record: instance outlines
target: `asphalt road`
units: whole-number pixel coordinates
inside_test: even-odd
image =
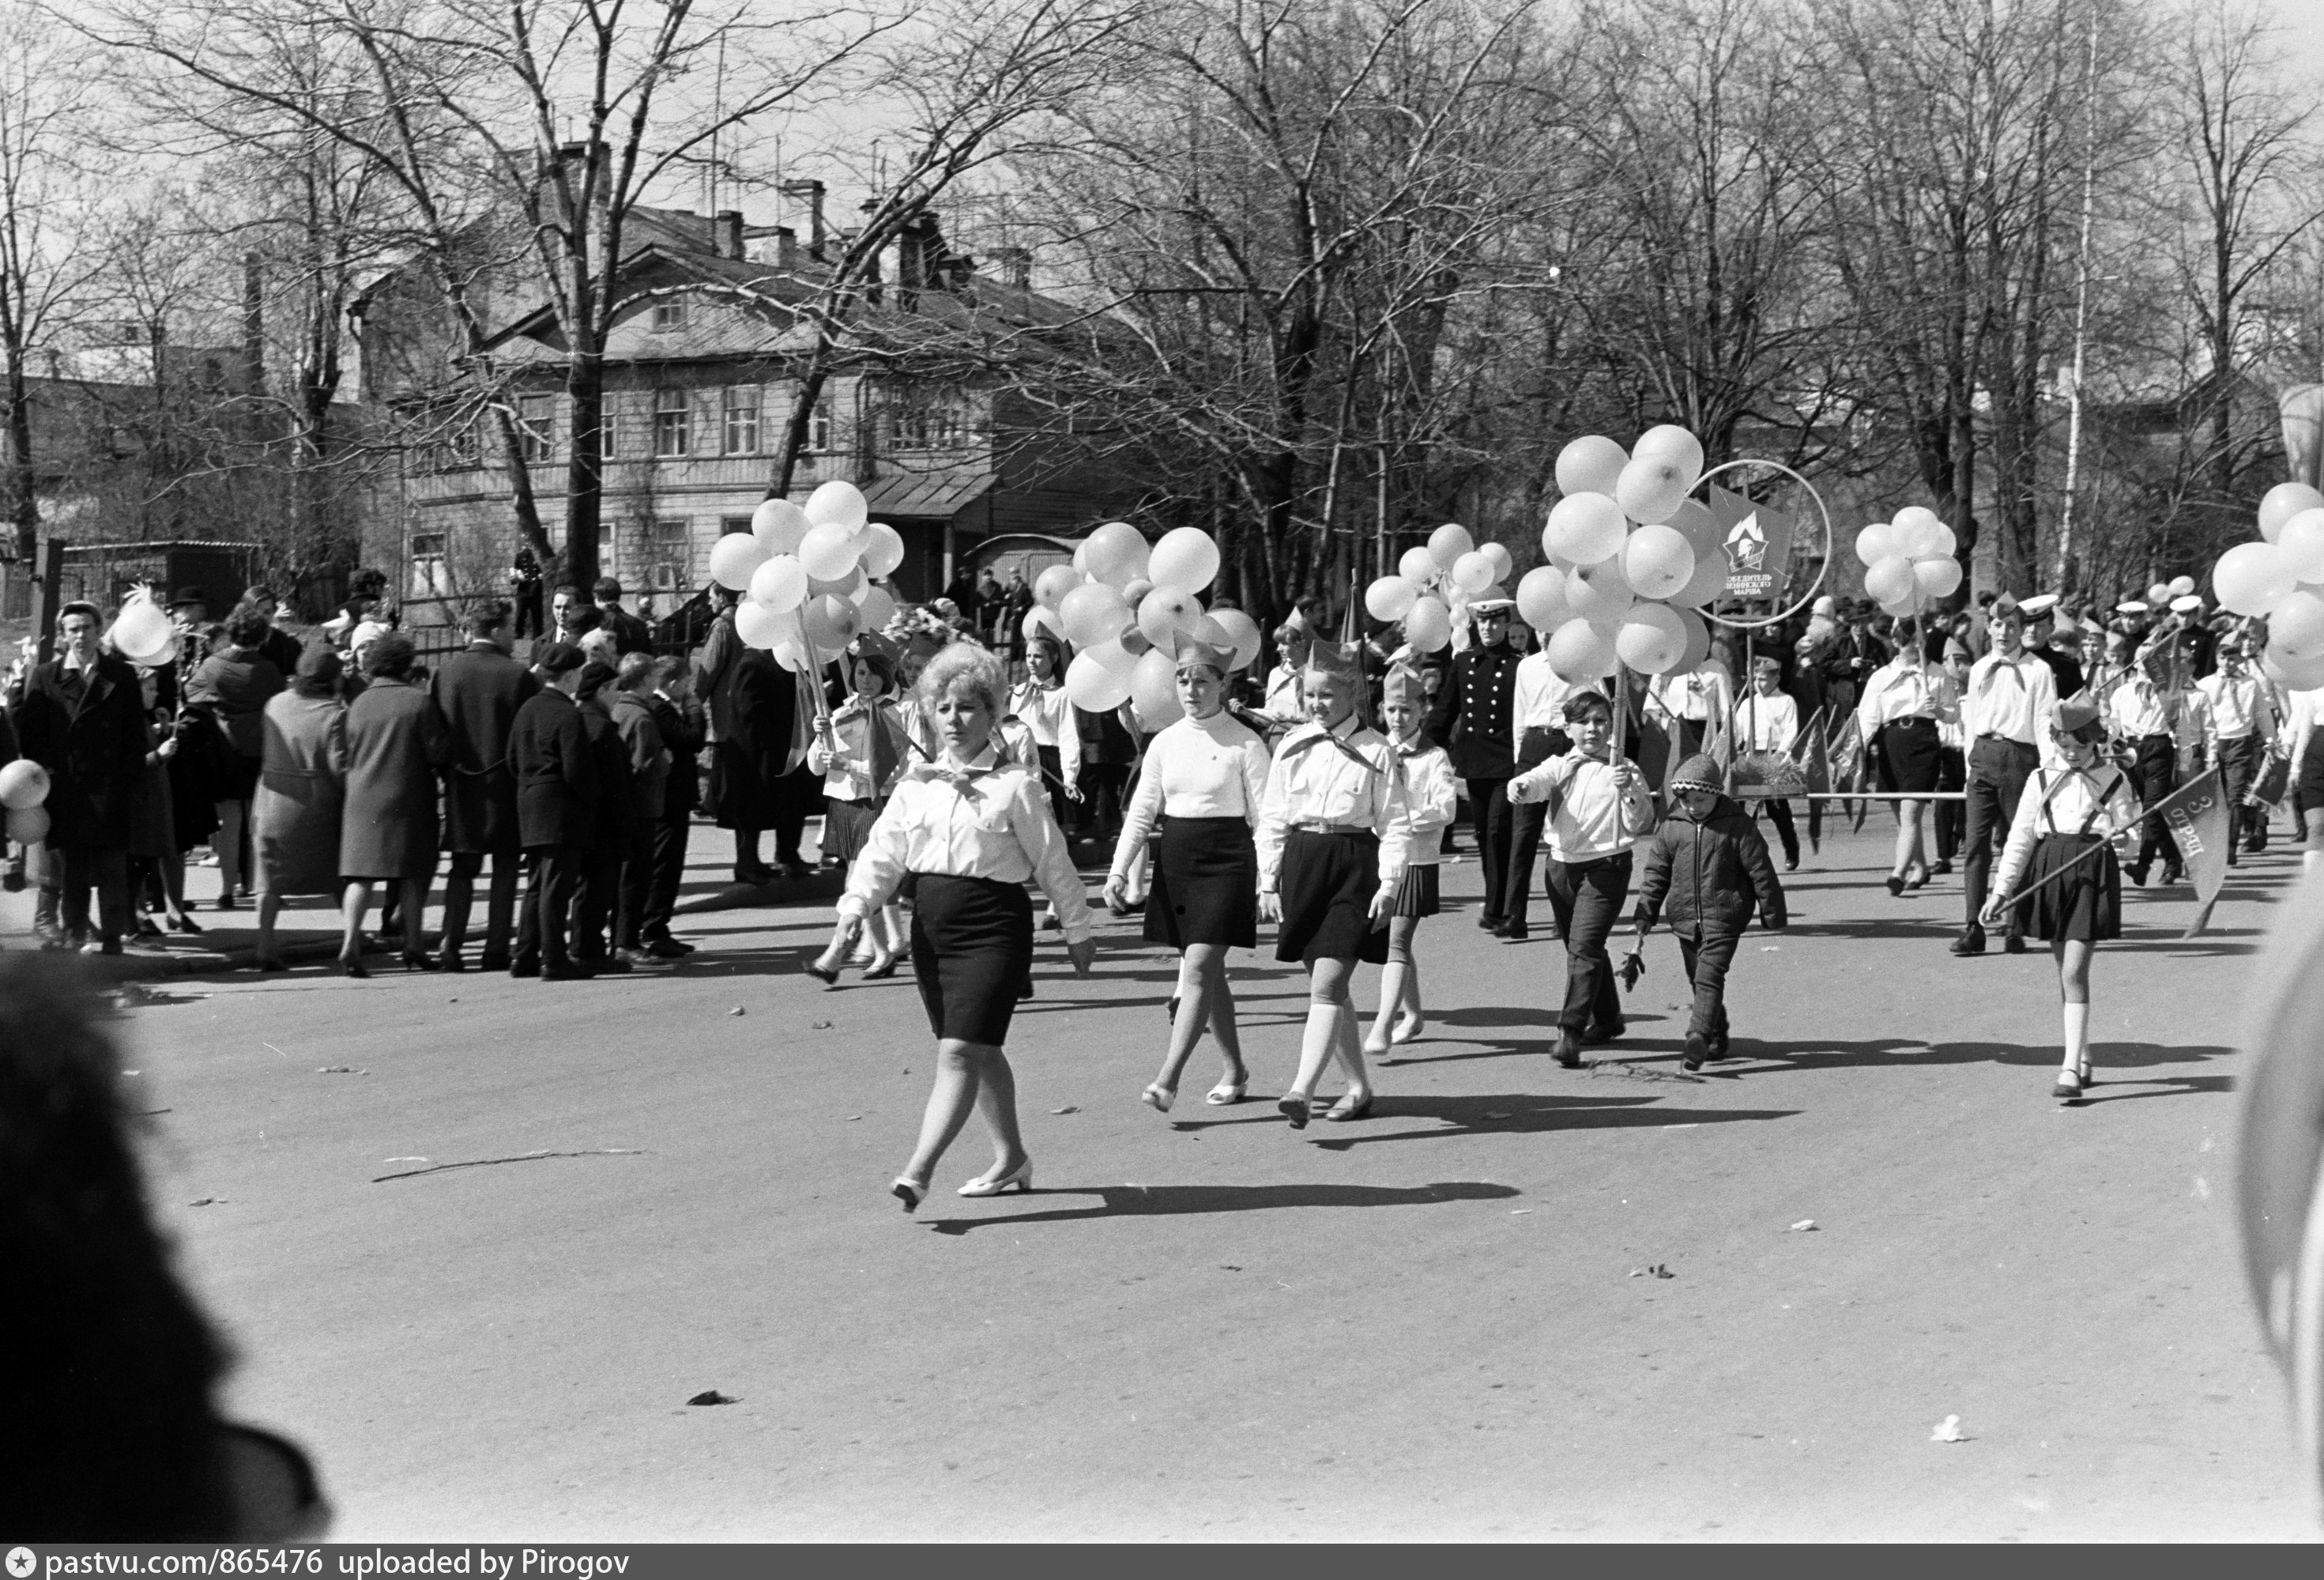
[[[1433,1034],[1380,1071],[1375,1118],[1290,1132],[1271,1104],[1295,1059],[1305,985],[1264,948],[1234,969],[1259,1099],[1229,1111],[1200,1104],[1217,1066],[1200,1053],[1169,1119],[1137,1102],[1159,1054],[1173,963],[1109,920],[1096,976],[1076,981],[1050,935],[1012,1044],[1038,1188],[1030,1197],[954,1198],[987,1152],[972,1123],[917,1220],[887,1196],[927,1094],[931,1045],[909,980],[825,990],[797,969],[826,937],[827,909],[741,910],[690,919],[701,952],[680,969],[574,984],[413,975],[187,977],[121,990],[157,1198],[194,1283],[241,1353],[231,1404],[313,1450],[338,1509],[337,1538],[2313,1538],[2319,1530],[2239,1269],[2231,1191],[2239,988],[2297,857],[2273,853],[2244,871],[2205,939],[2177,942],[2190,902],[2144,894],[2096,970],[2097,1098],[2063,1111],[2047,1096],[2059,1029],[2047,955],[1952,960],[1958,881],[1890,900],[1879,812],[1791,878],[1794,928],[1746,940],[1730,986],[1738,1059],[1683,1076],[1676,947],[1658,938],[1623,1042],[1593,1071],[1557,1069],[1545,1016],[1563,987],[1559,946],[1497,944],[1473,929],[1474,864],[1447,869],[1448,912],[1420,935]]]

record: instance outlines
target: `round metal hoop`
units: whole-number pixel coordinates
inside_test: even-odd
[[[1828,511],[1813,485],[1801,474],[1782,463],[1755,458],[1738,458],[1710,469],[1698,479],[1697,487],[1725,473],[1745,467],[1756,467],[1782,474],[1799,484],[1814,504],[1821,522],[1823,554],[1814,580],[1794,605],[1761,619],[1736,619],[1720,616],[1706,609],[1701,612],[1710,622],[1730,629],[1757,630],[1777,624],[1809,606],[1818,595],[1831,561],[1833,548],[1833,531]]]

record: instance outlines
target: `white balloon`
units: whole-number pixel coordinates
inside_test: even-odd
[[[1582,493],[1613,494],[1622,469],[1631,457],[1616,440],[1593,434],[1571,440],[1560,451],[1554,468],[1560,494],[1567,495]]]
[[[51,777],[43,767],[32,760],[21,758],[0,767],[0,805],[13,811],[42,806],[51,790]]]
[[[823,581],[843,580],[857,565],[857,553],[852,530],[829,523],[821,523],[811,529],[800,543],[798,558],[811,577]]]
[[[1921,596],[1924,601],[1932,602],[1950,596],[1960,585],[1964,575],[1958,561],[1948,555],[1920,559],[1914,562],[1914,573],[1918,583]]]
[[[2246,543],[2230,548],[2218,559],[2213,571],[2214,592],[2222,606],[2236,614],[2253,616],[2264,615],[2296,589],[2298,581],[2273,542]]]
[[[804,510],[786,498],[764,500],[753,512],[752,534],[770,555],[795,555],[800,541],[813,524],[807,518]]]
[[[1727,555],[1715,539],[1707,549],[1689,542],[1697,549],[1694,570],[1685,587],[1666,597],[1665,602],[1692,610],[1709,605],[1724,595],[1729,569]]]
[[[1618,553],[1628,529],[1620,504],[1609,494],[1572,494],[1560,500],[1551,510],[1542,536],[1545,553],[1576,565],[1594,565]]]
[[[1240,609],[1219,609],[1212,612],[1207,617],[1218,624],[1231,642],[1235,655],[1232,667],[1238,670],[1249,668],[1258,658],[1261,646],[1261,633],[1256,621]]]
[[[799,621],[802,632],[813,647],[826,659],[844,650],[863,627],[860,611],[845,597],[828,594],[811,596],[801,607]]]
[[[2287,667],[2302,666],[2324,660],[2324,599],[2305,589],[2292,592],[2275,605],[2268,617],[2268,651]]]
[[[1454,586],[1473,597],[1481,596],[1495,579],[1493,562],[1489,557],[1479,551],[1471,550],[1460,556],[1452,568],[1451,577]]]
[[[1038,605],[1054,611],[1061,609],[1064,598],[1075,589],[1087,584],[1083,572],[1069,564],[1052,564],[1038,574],[1032,587]]]
[[[1467,529],[1456,523],[1446,523],[1436,528],[1429,537],[1428,550],[1438,572],[1450,574],[1460,557],[1473,550],[1474,542]]]
[[[1626,516],[1643,524],[1665,523],[1676,513],[1693,485],[1697,472],[1683,467],[1667,456],[1635,453],[1617,484],[1615,498]]]
[[[1038,604],[1026,612],[1020,622],[1020,633],[1028,642],[1041,636],[1060,642],[1065,641],[1065,633],[1057,614],[1051,610]]]
[[[853,483],[835,479],[820,485],[811,493],[803,512],[816,526],[835,525],[850,535],[862,530],[868,522],[868,501]]]
[[[1566,573],[1554,566],[1543,566],[1527,572],[1519,583],[1515,596],[1519,614],[1527,625],[1539,632],[1554,631],[1573,616],[1565,598]]]
[[[1088,575],[1120,588],[1147,575],[1151,552],[1142,534],[1133,526],[1123,522],[1103,523],[1093,531],[1081,550],[1082,568]]]
[[[1867,596],[1882,605],[1901,604],[1909,608],[1918,596],[1919,585],[1911,561],[1901,554],[1893,553],[1883,558],[1867,570],[1864,585]]]
[[[809,578],[809,596],[828,594],[854,601],[869,582],[860,566],[851,566],[845,575],[830,579]]]
[[[51,827],[51,816],[43,806],[35,806],[8,809],[5,816],[5,832],[9,838],[23,845],[37,843],[46,838]]]
[[[1402,576],[1387,576],[1376,579],[1370,584],[1365,592],[1365,608],[1373,619],[1387,623],[1392,623],[1402,619],[1420,596],[1420,589]]]
[[[1618,661],[1610,631],[1577,618],[1563,624],[1551,636],[1546,649],[1550,668],[1562,679],[1576,684],[1601,679],[1614,673]]]
[[[1944,525],[1933,512],[1923,506],[1913,505],[1895,512],[1890,524],[1891,539],[1896,551],[1912,559],[1928,558],[1941,551],[1937,546],[1939,533]]]
[[[1860,530],[1855,541],[1855,551],[1864,566],[1868,568],[1882,560],[1901,553],[1892,522],[1876,522],[1868,524]]]
[[[761,562],[751,577],[749,590],[751,600],[775,613],[782,613],[796,609],[808,594],[808,577],[801,562],[792,554],[777,554]]]
[[[1665,424],[1654,427],[1640,436],[1631,448],[1632,461],[1646,457],[1664,464],[1674,474],[1685,478],[1682,494],[1691,492],[1702,471],[1705,456],[1702,444],[1690,431],[1678,425]]]
[[[2287,482],[2273,486],[2264,497],[2258,512],[2258,523],[2264,539],[2270,542],[2276,541],[2282,528],[2292,517],[2304,511],[2324,506],[2324,494],[2307,484]]]
[[[1615,633],[1616,655],[1630,669],[1651,675],[1662,675],[1677,667],[1687,649],[1687,630],[1678,613],[1659,603],[1637,604]]]
[[[1637,599],[1624,575],[1618,557],[1579,570],[1567,577],[1564,589],[1567,605],[1581,619],[1612,631]]]
[[[897,607],[893,596],[885,588],[875,585],[869,587],[856,602],[863,630],[875,631],[884,628],[895,615]]]
[[[2295,514],[2283,522],[2275,542],[2288,568],[2300,582],[2324,581],[2324,507],[2314,507]]]
[[[1215,580],[1222,560],[1216,543],[1206,531],[1192,526],[1177,528],[1165,534],[1152,548],[1146,573],[1155,586],[1192,595],[1200,593]]]
[[[1087,583],[1068,592],[1056,612],[1067,640],[1077,648],[1093,647],[1116,640],[1135,620],[1130,606],[1114,588],[1103,583]]]
[[[790,615],[773,610],[755,602],[746,602],[737,606],[735,613],[735,632],[746,647],[769,651],[788,636],[796,636],[798,624]]]
[[[870,544],[862,552],[862,562],[865,570],[873,577],[885,577],[891,575],[901,564],[906,555],[906,545],[895,527],[883,522],[873,522],[869,526]]]
[[[1182,632],[1192,633],[1194,622],[1204,616],[1203,607],[1192,595],[1157,587],[1139,604],[1136,619],[1139,630],[1151,642],[1167,651],[1172,648],[1174,636]]]
[[[1626,579],[1640,598],[1665,599],[1686,588],[1694,573],[1696,554],[1683,535],[1670,525],[1646,525],[1628,535],[1620,558]]]
[[[1452,617],[1449,606],[1442,600],[1433,596],[1422,596],[1405,614],[1403,624],[1406,640],[1417,651],[1431,652],[1441,651],[1451,642]]]
[[[1176,696],[1176,662],[1170,651],[1157,645],[1138,659],[1130,678],[1130,699],[1142,725],[1148,731],[1159,730],[1185,716]]]
[[[1398,573],[1416,587],[1425,588],[1439,573],[1431,551],[1425,546],[1415,546],[1405,550],[1398,561]]]
[[[709,562],[712,577],[720,586],[737,592],[748,592],[758,567],[769,558],[767,550],[753,533],[734,532],[724,535],[712,545]]]
[[[1130,698],[1130,679],[1138,661],[1116,642],[1078,652],[1068,666],[1065,687],[1072,705],[1087,712],[1102,713],[1115,709]]]

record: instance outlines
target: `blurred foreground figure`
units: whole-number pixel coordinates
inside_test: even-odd
[[[165,1247],[148,1215],[114,1046],[92,1019],[89,989],[76,975],[21,956],[0,961],[0,1246],[13,1294],[0,1320],[12,1453],[0,1481],[0,1527],[19,1540],[274,1540],[319,1538],[329,1517],[306,1455],[287,1441],[223,1420],[213,1399],[230,1357],[170,1266]]]
[[[2301,889],[2260,961],[2255,982],[2255,1012],[2245,1044],[2255,1059],[2246,1084],[2240,1206],[2248,1266],[2267,1338],[2289,1377],[2301,1451],[2324,1492],[2324,884],[2310,881]]]

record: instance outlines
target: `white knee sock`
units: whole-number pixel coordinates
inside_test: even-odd
[[[2312,874],[2324,865],[2324,851],[2310,850],[2302,852],[2303,874]]]
[[[2087,1056],[2089,1007],[2088,1003],[2068,1003],[2062,1004],[2063,1030],[2065,1045],[2062,1061],[2062,1068],[2078,1071]]]
[[[1294,1090],[1312,1095],[1324,1067],[1333,1055],[1338,1035],[1339,1012],[1335,1005],[1310,1003],[1304,1032],[1298,1069],[1294,1083]]]

